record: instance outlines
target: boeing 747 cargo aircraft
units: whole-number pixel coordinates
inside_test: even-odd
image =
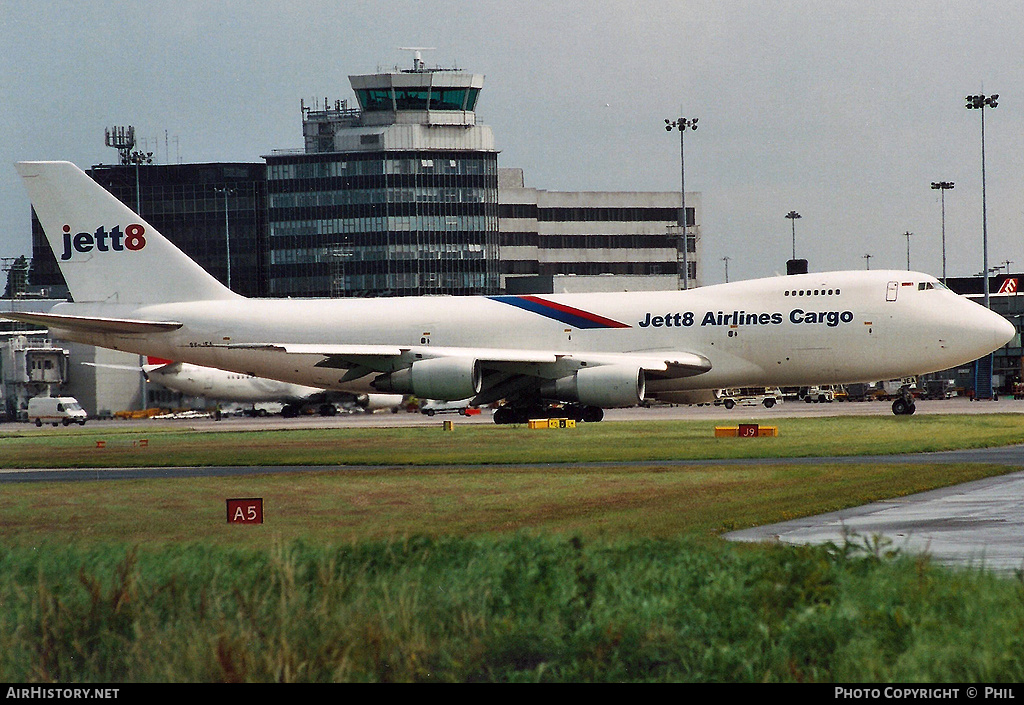
[[[946,289],[933,276],[909,271],[841,271],[749,280],[682,291],[515,296],[427,297],[316,300],[250,299],[233,293],[74,165],[66,162],[25,162],[17,167],[74,299],[43,314],[7,312],[4,317],[46,325],[63,339],[326,389],[404,394],[439,400],[473,399],[473,405],[501,403],[493,416],[498,423],[525,421],[555,401],[580,420],[601,420],[603,409],[636,405],[647,399],[684,403],[712,399],[713,389],[755,386],[809,386],[895,379],[945,369],[985,356],[1009,341],[1015,328],[1002,317]]]

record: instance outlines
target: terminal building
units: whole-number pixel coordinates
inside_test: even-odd
[[[509,293],[555,293],[567,291],[678,289],[699,286],[700,194],[687,193],[688,256],[684,257],[679,218],[682,198],[680,192],[558,192],[525,187],[522,169],[504,168],[499,170],[500,232],[502,288]],[[688,280],[682,273],[688,264]]]

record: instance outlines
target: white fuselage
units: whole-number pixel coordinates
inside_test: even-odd
[[[253,403],[260,402],[278,402],[285,403],[302,401],[324,391],[320,389],[241,373],[183,363],[179,365],[153,366],[147,369],[148,380],[189,396],[200,397],[229,402]]]
[[[145,368],[149,380],[189,396],[200,397],[225,402],[251,403],[274,402],[285,404],[338,401],[350,402],[369,410],[395,408],[403,402],[403,395],[383,394],[349,395],[327,392],[323,389],[242,373],[185,363],[149,365]]]
[[[105,333],[59,332],[63,337],[105,347],[152,355],[320,388],[365,392],[374,375],[342,381],[345,369],[319,366],[325,356],[291,354],[259,344],[334,345],[391,345],[423,351],[442,346],[446,349],[548,351],[556,354],[693,352],[709,359],[711,370],[694,376],[652,380],[647,385],[648,397],[672,391],[758,385],[787,386],[885,380],[940,370],[978,358],[1006,343],[1014,329],[1005,319],[945,289],[931,276],[897,270],[799,275],[731,283],[684,291],[547,295],[540,299],[591,313],[605,322],[586,329],[514,304],[522,297],[420,297],[397,299],[276,300],[239,299],[160,304],[137,307],[105,304],[62,304],[53,313],[183,322],[177,331],[141,336]]]

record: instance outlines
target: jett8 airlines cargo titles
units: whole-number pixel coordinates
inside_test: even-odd
[[[729,313],[721,311],[705,313],[699,322],[699,326],[723,326],[780,325],[786,320],[794,324],[821,324],[832,327],[853,322],[855,314],[850,310],[838,311],[806,311],[800,308],[794,308],[785,316],[780,312],[771,312],[753,313],[742,311],[733,311]],[[649,311],[638,324],[641,328],[652,327],[692,327],[698,319],[698,315],[691,311],[655,315]]]

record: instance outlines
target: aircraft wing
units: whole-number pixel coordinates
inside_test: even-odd
[[[711,369],[711,362],[701,354],[676,351],[642,351],[623,353],[577,352],[562,352],[534,350],[423,346],[377,345],[330,345],[259,343],[255,344],[232,344],[224,346],[233,349],[277,350],[288,354],[321,356],[325,359],[318,366],[337,368],[368,367],[370,371],[388,371],[417,360],[450,357],[475,359],[489,367],[499,367],[509,364],[529,364],[540,365],[574,361],[583,365],[635,365],[656,376],[683,377],[705,373]]]
[[[182,327],[182,322],[166,321],[159,322],[140,320],[97,317],[90,317],[45,313],[2,311],[0,317],[22,322],[54,328],[92,333],[136,334],[155,333],[172,331]]]
[[[407,368],[421,360],[454,359],[476,361],[485,372],[503,373],[507,376],[524,375],[535,378],[554,379],[570,375],[582,368],[611,365],[638,368],[653,378],[679,378],[702,374],[711,370],[711,362],[703,355],[679,351],[640,351],[623,353],[573,352],[535,350],[428,346],[372,345],[264,344],[233,344],[225,346],[234,349],[276,350],[289,355],[310,355],[322,357],[316,366],[349,370],[342,381],[350,381],[374,372],[381,373],[392,372]]]

